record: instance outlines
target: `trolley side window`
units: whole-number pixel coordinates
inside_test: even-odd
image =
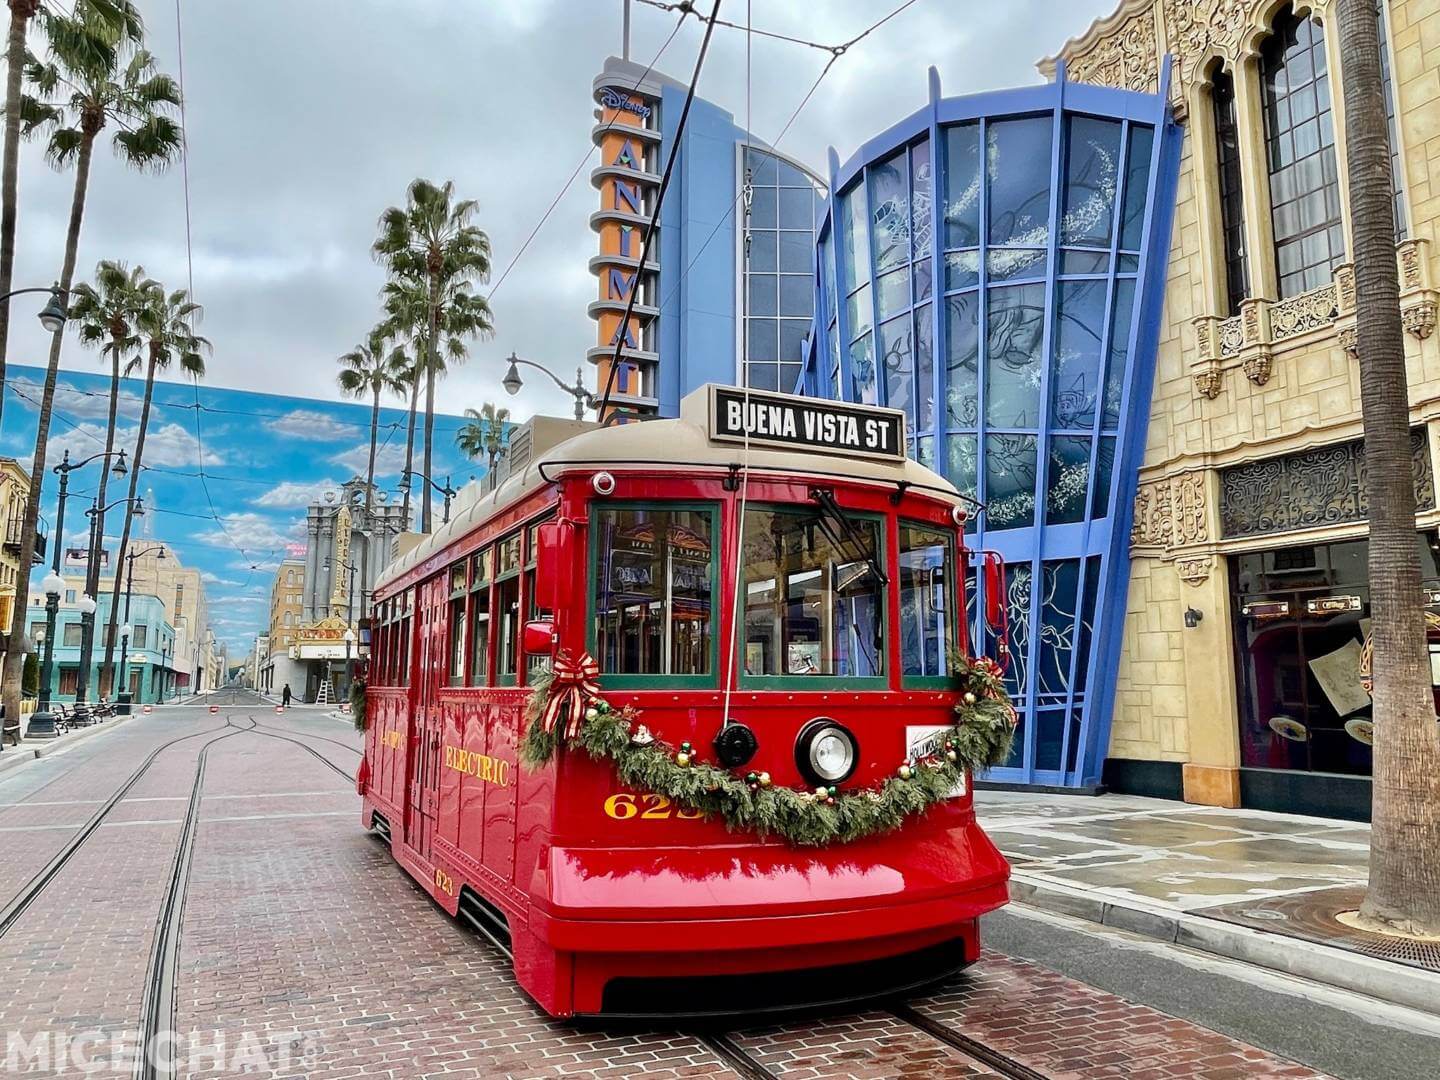
[[[388,646],[389,633],[388,620],[388,602],[377,602],[373,610],[375,624],[372,632],[371,653],[371,686],[388,686],[390,677],[388,669],[386,650]]]
[[[493,548],[488,548],[471,555],[470,632],[471,657],[468,681],[469,686],[489,686],[490,594],[492,571]]]
[[[538,572],[538,534],[541,525],[554,515],[548,515],[528,525],[525,531],[526,541],[526,591],[529,620],[553,619],[553,611],[540,608],[536,602],[536,579]],[[551,660],[546,654],[534,654],[527,657],[527,685],[533,683],[537,675],[550,670]],[[570,568],[553,567],[550,572],[564,572]]]
[[[742,546],[744,622],[742,669],[747,679],[794,678],[876,679],[884,676],[886,586],[878,571],[884,564],[881,520],[873,516],[847,515],[848,530],[842,530],[821,510],[754,508],[746,511]]]
[[[901,521],[898,528],[899,544],[898,561],[901,621],[900,635],[901,669],[906,685],[923,686],[931,679],[942,686],[949,672],[949,653],[955,648],[957,625],[952,603],[955,575],[954,535],[937,527]]]
[[[450,568],[450,592],[447,654],[449,659],[448,684],[453,687],[464,685],[466,657],[466,599],[468,587],[468,562],[463,560]]]
[[[494,595],[494,608],[498,623],[495,665],[495,685],[515,686],[516,678],[520,619],[521,553],[522,535],[518,532],[501,540],[496,549],[496,585]]]
[[[596,508],[591,517],[592,601],[591,644],[604,673],[633,678],[640,685],[662,676],[668,685],[712,686],[717,669],[715,623],[717,508],[713,506],[633,505]]]
[[[414,591],[412,587],[404,591],[397,599],[399,607],[399,616],[396,623],[397,639],[396,657],[397,663],[397,678],[394,683],[399,686],[410,686],[410,676],[411,630],[414,603]]]

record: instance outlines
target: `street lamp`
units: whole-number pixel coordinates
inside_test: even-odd
[[[49,287],[32,287],[13,290],[0,297],[0,302],[4,302],[17,295],[36,293],[50,293],[50,299],[37,315],[44,329],[52,334],[60,332],[64,327],[69,315],[65,300],[68,293],[57,284]]]
[[[26,734],[30,738],[44,739],[53,738],[57,735],[54,718],[50,710],[54,655],[54,641],[60,596],[64,588],[64,580],[53,570],[42,579],[41,587],[46,597],[46,620],[41,679],[37,709],[30,719]]]
[[[353,663],[352,648],[356,640],[356,635],[353,629],[347,627],[343,636],[345,644],[345,683],[344,700],[349,702],[353,681]]]
[[[417,477],[425,481],[444,498],[442,524],[448,524],[451,501],[456,493],[450,486],[450,478],[447,474],[445,485],[441,485],[422,472],[412,469],[402,470],[401,479],[401,486],[408,486],[408,481],[411,476]]]
[[[121,686],[116,695],[116,710],[118,715],[128,715],[130,710],[131,696],[129,690],[128,668],[126,667],[128,639],[130,634],[131,597],[133,586],[134,560],[154,552],[157,559],[165,559],[165,549],[162,544],[152,546],[126,554],[126,581],[124,614],[125,624],[121,629],[122,639],[122,647],[119,673],[120,673]],[[140,512],[137,499],[137,513]]]
[[[585,409],[594,409],[598,406],[595,396],[584,386],[583,369],[578,367],[576,383],[572,386],[567,384],[547,368],[538,363],[520,358],[513,351],[507,359],[510,365],[502,381],[502,385],[510,396],[517,395],[524,384],[517,366],[523,364],[537,369],[545,373],[563,390],[575,397],[575,420],[583,420]]]
[[[86,590],[91,591],[98,589],[99,581],[98,559],[102,540],[104,514],[115,507],[131,501],[127,496],[102,507],[97,502],[85,512],[90,521],[89,537],[87,554]],[[82,631],[81,652],[77,680],[76,703],[81,704],[87,702],[89,673],[92,665],[94,641],[93,607],[87,619],[82,608]],[[142,499],[137,496],[133,500],[133,516],[144,516],[145,510]],[[112,467],[112,475],[125,475]],[[121,459],[118,465],[123,466],[123,451],[119,451]]]

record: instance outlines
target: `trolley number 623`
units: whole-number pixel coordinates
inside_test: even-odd
[[[700,811],[674,804],[668,797],[654,793],[638,795],[623,792],[613,794],[606,799],[603,806],[606,815],[617,820],[627,820],[637,818],[642,820],[683,819],[699,819],[703,817]]]

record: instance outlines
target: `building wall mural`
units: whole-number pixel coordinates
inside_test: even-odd
[[[932,68],[929,105],[867,145],[842,167],[832,151],[829,205],[818,231],[816,319],[803,380],[804,392],[901,408],[908,415],[912,454],[985,506],[969,524],[974,545],[1003,554],[1014,660],[1007,678],[1023,717],[1012,759],[993,778],[1068,785],[1096,784],[1107,748],[1111,696],[1128,580],[1127,551],[1137,470],[1144,443],[1179,144],[1163,92],[1137,93],[1065,82],[945,100]]]

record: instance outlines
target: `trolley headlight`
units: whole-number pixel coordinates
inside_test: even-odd
[[[804,777],[812,784],[838,784],[849,778],[858,764],[858,742],[850,731],[835,721],[827,718],[816,718],[802,728],[797,738],[795,754],[797,766]]]

